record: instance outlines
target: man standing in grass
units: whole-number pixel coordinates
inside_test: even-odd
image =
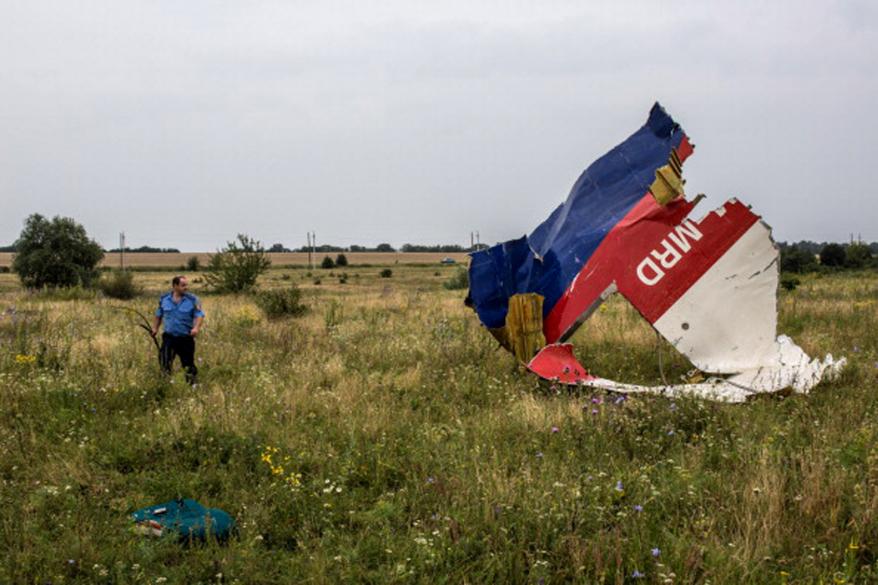
[[[195,385],[197,370],[194,362],[195,340],[204,317],[200,301],[194,294],[188,293],[188,279],[184,276],[176,276],[171,280],[172,290],[161,297],[155,313],[152,329],[152,336],[158,335],[159,326],[164,320],[164,329],[159,357],[162,370],[169,375],[175,356],[179,355],[182,366],[186,369],[186,379],[190,384]]]

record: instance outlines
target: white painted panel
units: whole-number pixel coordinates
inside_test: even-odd
[[[761,222],[756,222],[739,240],[654,323],[655,328],[702,371],[714,373],[735,373],[763,366],[777,365],[776,330],[776,300],[778,276],[778,253],[771,241],[768,228]]]

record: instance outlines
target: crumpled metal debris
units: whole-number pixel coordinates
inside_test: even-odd
[[[535,373],[547,379],[623,392],[643,392],[695,396],[733,402],[743,401],[754,394],[790,389],[804,394],[822,380],[836,376],[846,360],[812,359],[787,336],[776,336],[779,254],[766,224],[744,204],[734,198],[696,221],[689,216],[701,198],[686,200],[681,167],[695,149],[682,129],[656,102],[644,127],[588,167],[578,179],[566,201],[529,235],[471,254],[469,302],[489,331]],[[574,357],[570,345],[564,343],[610,295],[620,293],[666,339],[701,371],[715,376],[700,383],[661,386],[630,385],[593,376]],[[538,313],[534,326],[534,307],[542,306],[541,332]]]

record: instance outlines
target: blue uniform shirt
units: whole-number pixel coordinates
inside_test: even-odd
[[[178,304],[174,302],[173,293],[169,292],[161,297],[155,315],[163,319],[164,327],[164,332],[174,336],[189,336],[195,317],[204,317],[200,300],[194,295],[186,292]]]

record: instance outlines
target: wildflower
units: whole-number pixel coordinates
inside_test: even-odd
[[[551,433],[558,433],[560,429],[556,426],[552,426],[551,429]]]
[[[655,558],[659,557],[661,553],[660,549],[657,547],[655,547],[651,549],[651,555]]]
[[[591,411],[592,415],[596,415],[600,412],[596,409],[594,409]]]
[[[614,490],[620,492],[624,491],[624,489],[623,482],[620,480],[616,482]]]
[[[631,577],[634,579],[639,579],[645,577],[644,573],[642,573],[638,570],[635,569],[632,574]]]
[[[591,401],[593,404],[599,404],[601,403],[601,399],[598,397],[593,397],[592,396]]]
[[[434,477],[430,476],[426,479],[427,484],[434,484],[436,481]]]
[[[626,396],[624,395],[620,395],[614,400],[614,404],[619,405],[623,403],[626,399]]]
[[[68,559],[67,563],[70,565],[73,565],[77,562],[73,559]]]
[[[27,354],[16,354],[15,359],[16,363],[22,365],[31,364],[36,361],[36,356]]]
[[[638,513],[643,511],[643,506],[639,504],[635,504],[633,507],[633,510]]]
[[[669,408],[671,411],[675,411],[677,408],[676,404],[675,403],[671,403],[669,407]]]
[[[543,453],[541,451],[537,451],[535,456],[538,458],[543,458]]]

